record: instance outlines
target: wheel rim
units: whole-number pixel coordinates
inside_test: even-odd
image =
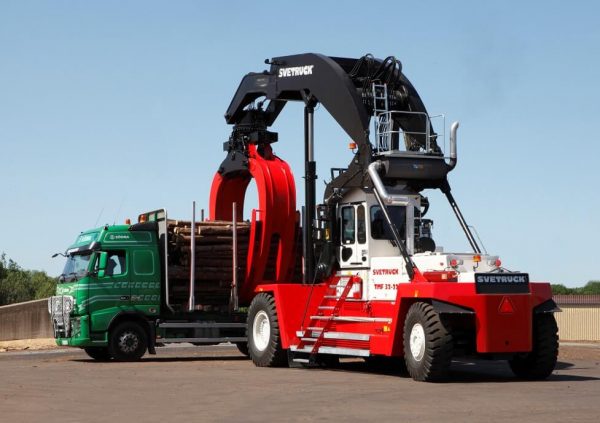
[[[253,342],[256,349],[260,351],[264,351],[267,347],[270,341],[270,324],[268,316],[265,311],[260,310],[254,317],[252,335],[253,333]]]
[[[425,351],[425,334],[423,326],[419,322],[413,325],[410,335],[410,350],[413,357],[416,361],[421,361],[424,355]]]
[[[129,331],[127,331],[122,333],[119,339],[118,345],[120,350],[124,353],[133,353],[138,347],[139,343],[139,339],[136,333]]]

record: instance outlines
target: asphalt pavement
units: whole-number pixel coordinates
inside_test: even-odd
[[[462,360],[453,362],[451,377],[448,382],[435,384],[416,382],[392,369],[373,370],[361,360],[344,360],[336,369],[257,368],[232,345],[204,347],[172,347],[158,349],[158,356],[147,356],[138,363],[94,362],[78,349],[0,353],[0,422],[170,422],[236,421],[242,422],[298,421],[459,422],[600,422],[600,347],[561,346],[561,356],[556,370],[546,382],[525,382],[516,380],[505,362]]]

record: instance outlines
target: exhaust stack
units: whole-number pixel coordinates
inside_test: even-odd
[[[450,160],[448,164],[451,171],[456,166],[457,162],[457,131],[459,126],[459,122],[455,121],[451,126],[450,131]]]

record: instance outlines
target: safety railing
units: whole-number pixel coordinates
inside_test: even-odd
[[[424,112],[402,111],[381,111],[375,115],[374,119],[375,131],[375,149],[377,153],[383,155],[401,151],[407,151],[427,153],[439,153],[435,147],[442,149],[442,153],[446,150],[445,121],[445,115],[441,114],[431,116]],[[435,127],[442,128],[441,133],[435,133],[432,128]],[[418,130],[407,131],[402,128],[409,126]]]

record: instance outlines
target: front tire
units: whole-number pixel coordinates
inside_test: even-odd
[[[553,314],[543,314],[534,316],[533,327],[533,343],[531,352],[517,355],[508,361],[513,372],[517,377],[528,380],[542,380],[548,378],[555,368],[558,356],[559,344],[558,339],[558,328]]]
[[[147,347],[147,335],[141,325],[135,322],[124,322],[119,324],[111,331],[108,351],[113,358],[118,361],[138,361],[145,354]]]
[[[446,378],[450,367],[453,350],[453,340],[449,330],[444,325],[439,315],[429,303],[417,302],[410,307],[405,320],[404,329],[404,357],[408,373],[415,381],[439,381]]]
[[[109,352],[107,347],[83,347],[84,350],[88,356],[97,361],[108,361],[112,358]]]
[[[281,345],[279,325],[274,299],[272,295],[265,293],[259,293],[253,300],[248,310],[248,348],[250,357],[256,366],[263,367],[279,367],[287,364],[287,352],[283,349]]]

